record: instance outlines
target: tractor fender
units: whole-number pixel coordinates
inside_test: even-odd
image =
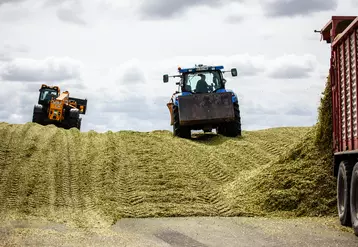
[[[192,95],[192,93],[188,92],[183,92],[174,94],[173,95],[171,99],[174,105],[179,107],[179,103],[178,98],[179,96]]]
[[[232,94],[232,101],[233,103],[238,102],[238,97],[237,95],[233,90],[229,89],[220,89],[215,92],[218,93],[231,92]]]

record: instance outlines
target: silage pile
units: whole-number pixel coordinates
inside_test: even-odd
[[[229,138],[213,135],[199,135],[193,140],[174,138],[169,131],[156,131],[148,133],[128,131],[97,133],[93,131],[82,133],[74,129],[66,130],[50,126],[42,126],[31,123],[20,125],[0,123],[0,212],[2,217],[19,216],[35,216],[63,222],[71,222],[79,226],[96,225],[100,223],[112,223],[123,217],[190,216],[219,216],[282,215],[305,216],[327,215],[334,211],[335,202],[334,183],[330,172],[329,153],[323,148],[324,143],[315,141],[323,139],[328,131],[322,124],[314,127],[286,128],[276,128],[258,131],[243,132],[243,138]],[[327,111],[327,96],[320,111]],[[320,119],[324,118],[325,114],[320,114]]]
[[[250,206],[250,200],[238,202],[246,206],[241,208],[236,205],[235,196],[249,193],[243,188],[239,188],[228,195],[225,188],[234,182],[255,174],[256,170],[279,159],[280,155],[287,149],[306,135],[310,128],[279,128],[260,131],[244,132],[243,138],[229,138],[214,136],[200,136],[192,141],[173,137],[171,133],[166,131],[157,131],[149,133],[143,133],[127,131],[101,133],[91,132],[81,133],[75,129],[66,130],[50,126],[42,126],[35,124],[15,125],[0,123],[0,132],[0,211],[15,214],[31,215],[70,220],[74,217],[82,224],[86,224],[94,219],[105,219],[112,222],[122,217],[178,216],[248,215],[253,214],[244,207]],[[92,215],[90,219],[79,215]]]
[[[306,134],[303,138],[282,154],[277,162],[273,162],[265,166],[261,166],[252,173],[245,177],[241,177],[226,187],[227,195],[234,195],[234,205],[246,212],[251,212],[255,216],[259,211],[263,215],[307,216],[324,216],[336,214],[336,202],[335,179],[332,174],[332,102],[330,82],[328,78],[318,111],[318,123],[311,129]],[[240,198],[234,193],[238,190],[247,191]]]

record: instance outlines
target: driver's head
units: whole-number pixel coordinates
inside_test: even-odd
[[[201,80],[205,80],[206,78],[207,77],[203,74],[199,74],[199,75],[201,78]]]

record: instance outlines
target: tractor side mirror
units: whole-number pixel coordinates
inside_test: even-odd
[[[163,75],[163,82],[166,83],[169,81],[169,77],[166,73],[166,75]]]
[[[231,71],[232,76],[235,77],[237,76],[237,69],[236,68],[232,68]]]

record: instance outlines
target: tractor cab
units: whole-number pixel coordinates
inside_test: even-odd
[[[44,85],[43,84],[39,91],[40,93],[39,97],[38,104],[46,106],[50,104],[51,99],[56,98],[59,96],[59,88],[57,87],[51,87]]]
[[[177,83],[180,92],[188,92],[193,94],[202,93],[214,93],[220,89],[225,89],[225,85],[226,81],[223,76],[223,72],[224,73],[228,71],[220,71],[225,68],[222,66],[205,66],[200,64],[192,68],[183,68],[179,67],[178,70],[181,75],[173,76],[174,77],[180,77],[180,82]],[[232,76],[237,76],[237,71],[234,67],[231,71]],[[164,82],[168,82],[169,76],[164,74]]]

